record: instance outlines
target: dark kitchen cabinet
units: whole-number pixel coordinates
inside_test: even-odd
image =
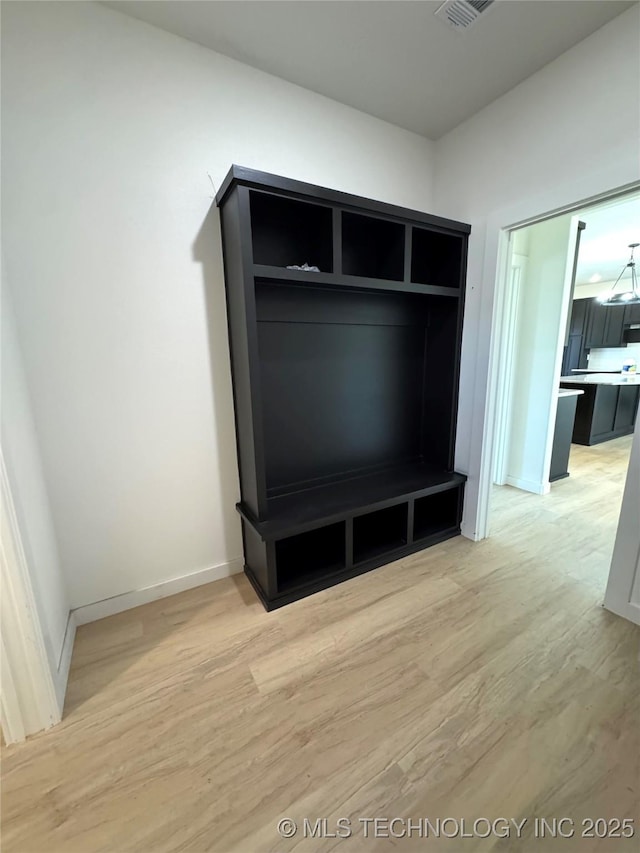
[[[583,335],[585,331],[585,327],[587,319],[587,312],[591,299],[575,299],[572,304],[569,326],[569,336]]]
[[[628,326],[633,325],[640,325],[640,305],[620,306],[604,306],[594,299],[574,299],[569,322],[569,332],[563,354],[562,375],[569,375],[573,370],[586,369],[588,365],[587,353],[590,349],[601,348],[617,348],[626,346],[629,339]]]
[[[241,495],[237,508],[242,520],[245,572],[266,609],[273,609],[460,533],[465,476],[453,470],[468,225],[264,173],[233,166],[215,199],[220,206]],[[298,268],[304,264],[319,268],[314,271]]]
[[[624,320],[624,326],[636,325],[640,325],[640,304],[635,304],[633,305],[629,305],[625,307]]]
[[[608,312],[605,326],[605,333],[603,346],[612,348],[619,347],[624,345],[623,334],[625,307],[621,306],[607,306],[602,309]]]
[[[622,305],[608,306],[603,305],[591,299],[588,309],[587,330],[585,344],[586,348],[614,348],[624,346],[623,334],[626,307]]]
[[[640,392],[640,386],[632,385],[628,386],[620,386],[616,407],[614,422],[614,431],[633,431],[638,407],[638,400]]]
[[[589,300],[589,304],[587,314],[587,320],[585,330],[585,342],[585,348],[602,347],[605,335],[605,328],[607,317],[607,311],[612,309],[605,309],[593,300]]]
[[[595,437],[613,433],[619,392],[619,387],[612,385],[597,386],[597,391],[594,403],[592,422],[592,435]]]
[[[587,299],[575,299],[573,303],[569,323],[569,333],[564,351],[561,375],[569,375],[572,370],[583,369],[587,368],[587,351],[585,341],[585,334],[590,304],[593,300]]]
[[[582,335],[570,335],[564,352],[562,368],[562,375],[569,375],[572,370],[585,369],[588,363]]]
[[[581,390],[585,393],[578,397],[572,442],[589,446],[628,434],[633,432],[640,398],[640,384],[624,384],[586,383],[563,381],[561,387]]]

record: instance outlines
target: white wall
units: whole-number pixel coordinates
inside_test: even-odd
[[[68,660],[61,661],[70,608],[67,590],[61,567],[56,536],[51,518],[49,497],[43,474],[39,440],[24,372],[19,343],[17,339],[10,295],[4,285],[2,289],[1,336],[2,345],[1,366],[2,406],[1,411],[1,439],[3,456],[30,580],[33,590],[50,669],[61,706],[68,672]]]
[[[435,144],[98,5],[76,3],[3,3],[3,219],[6,262],[62,564],[73,607],[202,571],[207,578],[238,568],[241,551],[238,519],[232,507],[238,493],[218,221],[209,174],[216,188],[232,162],[472,222],[457,456],[458,469],[470,472],[464,532],[474,536],[493,306],[498,226],[593,195],[638,178],[637,7],[619,17]],[[624,121],[625,133],[611,133]]]
[[[240,568],[240,523],[234,508],[238,490],[218,216],[211,200],[232,162],[422,210],[432,210],[433,145],[422,138],[243,65],[102,6],[80,3],[3,3],[3,217],[7,274],[11,288],[63,567],[74,607],[200,571],[203,580]]]
[[[558,370],[566,323],[566,299],[568,303],[576,228],[571,215],[564,215],[527,227],[527,267],[520,289],[515,350],[515,366],[511,408],[509,452],[506,471],[508,484],[540,494],[548,493],[550,457],[557,404]]]
[[[607,293],[612,287],[616,280],[612,280],[610,281],[604,281],[596,283],[591,283],[579,285],[576,285],[574,293],[574,299],[591,298],[595,298]],[[619,287],[615,293],[619,292],[623,289]]]
[[[472,222],[461,379],[457,467],[469,473],[463,528],[468,536],[482,535],[484,521],[478,514],[480,487],[491,480],[481,474],[481,454],[485,438],[486,403],[500,229],[640,180],[638,153],[640,142],[640,99],[637,57],[640,9],[637,4],[438,141],[436,148],[435,209],[442,215]]]

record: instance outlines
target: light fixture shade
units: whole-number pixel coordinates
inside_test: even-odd
[[[640,291],[638,287],[637,277],[635,268],[634,251],[640,243],[633,243],[628,245],[631,251],[630,260],[625,264],[619,276],[609,291],[597,298],[601,305],[607,306],[626,305],[640,304]],[[616,293],[615,290],[622,278],[626,269],[630,269],[631,273],[631,278],[630,282],[631,288],[632,289]]]
[[[628,291],[623,293],[619,293],[614,295],[606,294],[597,298],[601,305],[631,305],[640,303],[640,294],[636,294],[632,291]]]

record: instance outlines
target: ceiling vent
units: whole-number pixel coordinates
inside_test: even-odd
[[[487,13],[492,5],[494,5],[495,0],[447,0],[435,11],[435,16],[441,20],[454,30],[461,32],[468,29],[475,24],[480,17]]]

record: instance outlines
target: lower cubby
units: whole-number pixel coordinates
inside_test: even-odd
[[[286,514],[287,526],[275,527],[275,518],[261,523],[252,519],[243,507],[238,507],[242,515],[246,574],[266,609],[272,610],[450,538],[459,534],[464,488],[464,475],[451,474],[448,487],[443,488],[443,482],[417,493],[405,492],[390,505],[382,501],[348,509],[338,518],[336,512],[323,523],[317,516],[318,526],[310,529],[299,528],[308,521],[304,512],[299,520]],[[305,503],[299,496],[298,500],[304,507]]]
[[[414,501],[414,509],[413,540],[417,541],[429,538],[448,530],[458,528],[460,523],[461,495],[461,488],[459,487],[418,498]]]
[[[276,541],[275,546],[277,589],[279,594],[314,582],[322,577],[346,569],[346,537],[345,522],[340,522]]]
[[[365,562],[387,552],[391,552],[402,547],[407,544],[407,533],[408,505],[404,503],[355,517],[353,521],[353,560],[354,564]]]

